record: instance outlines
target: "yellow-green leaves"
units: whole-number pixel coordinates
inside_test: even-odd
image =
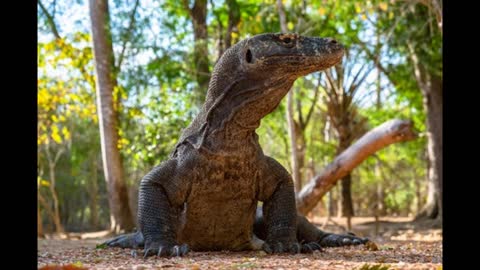
[[[327,11],[326,8],[324,8],[323,6],[319,8],[318,11],[318,12],[321,16],[326,15]]]
[[[84,33],[77,33],[73,35],[73,42],[69,42],[68,38],[57,39],[51,42],[38,44],[38,90],[37,94],[38,116],[38,137],[37,141],[38,145],[45,145],[51,143],[62,144],[71,139],[70,124],[72,117],[89,120],[96,124],[97,118],[95,102],[95,89],[92,54],[89,35]]]
[[[37,177],[37,185],[40,187],[45,186],[43,187],[48,187],[50,186],[50,182],[46,180],[39,177]]]
[[[61,138],[59,133],[58,131],[58,127],[57,125],[53,125],[51,128],[52,131],[51,136],[56,143],[60,144],[62,142],[62,138]]]
[[[380,10],[385,11],[388,9],[388,3],[384,2],[380,2],[382,3],[379,3],[379,6]]]

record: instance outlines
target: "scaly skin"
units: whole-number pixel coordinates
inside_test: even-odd
[[[339,235],[322,232],[296,212],[294,187],[291,175],[274,159],[264,155],[255,132],[262,118],[274,110],[298,77],[333,66],[341,60],[344,52],[343,46],[332,39],[303,37],[295,34],[263,34],[241,41],[226,51],[215,67],[209,86],[206,101],[201,111],[182,135],[169,159],[161,163],[141,180],[139,192],[138,221],[140,229],[138,233],[123,235],[106,242],[108,246],[118,246],[126,248],[144,247],[146,256],[182,256],[191,249],[198,251],[230,250],[234,251],[263,249],[268,253],[292,253],[317,251],[323,246],[338,246],[363,243],[367,240],[350,235]],[[258,201],[263,202],[263,207],[257,209]]]

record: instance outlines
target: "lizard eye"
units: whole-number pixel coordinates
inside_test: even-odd
[[[251,63],[252,61],[252,54],[250,49],[248,49],[246,53],[246,57],[245,55],[247,63]]]
[[[296,41],[294,37],[284,36],[285,37],[280,37],[280,44],[287,48],[291,48],[295,46]]]

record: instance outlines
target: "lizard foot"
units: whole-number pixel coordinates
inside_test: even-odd
[[[301,252],[304,253],[311,253],[316,250],[321,251],[323,251],[322,247],[316,242],[309,242],[311,243],[306,243],[302,244],[302,247]]]
[[[129,233],[131,234],[126,234],[118,236],[104,242],[105,245],[109,247],[131,248],[135,248],[143,246],[143,236],[139,233]]]
[[[176,256],[178,257],[183,256],[189,252],[189,250],[188,245],[184,244],[180,245],[163,245],[155,242],[148,245],[148,249],[146,246],[144,254],[144,258],[146,258],[150,256],[156,255],[160,257],[172,257]]]
[[[275,241],[271,242],[265,242],[262,247],[262,248],[265,252],[269,254],[288,253],[293,253],[293,254],[302,252],[301,251],[301,247],[299,243],[297,242],[288,242]]]
[[[344,246],[357,245],[364,244],[368,242],[368,238],[361,238],[356,236],[352,233],[349,233],[345,235],[334,234],[330,234],[322,238],[319,242],[322,247],[339,247]]]

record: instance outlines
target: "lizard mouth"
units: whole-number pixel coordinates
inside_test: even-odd
[[[273,55],[268,57],[264,59],[264,63],[268,65],[281,65],[285,67],[290,67],[295,68],[303,74],[305,70],[311,70],[310,72],[318,71],[323,70],[335,65],[340,62],[344,54],[344,50],[342,46],[342,48],[334,49],[329,50],[324,53],[320,53],[309,55],[296,54],[278,55]]]

